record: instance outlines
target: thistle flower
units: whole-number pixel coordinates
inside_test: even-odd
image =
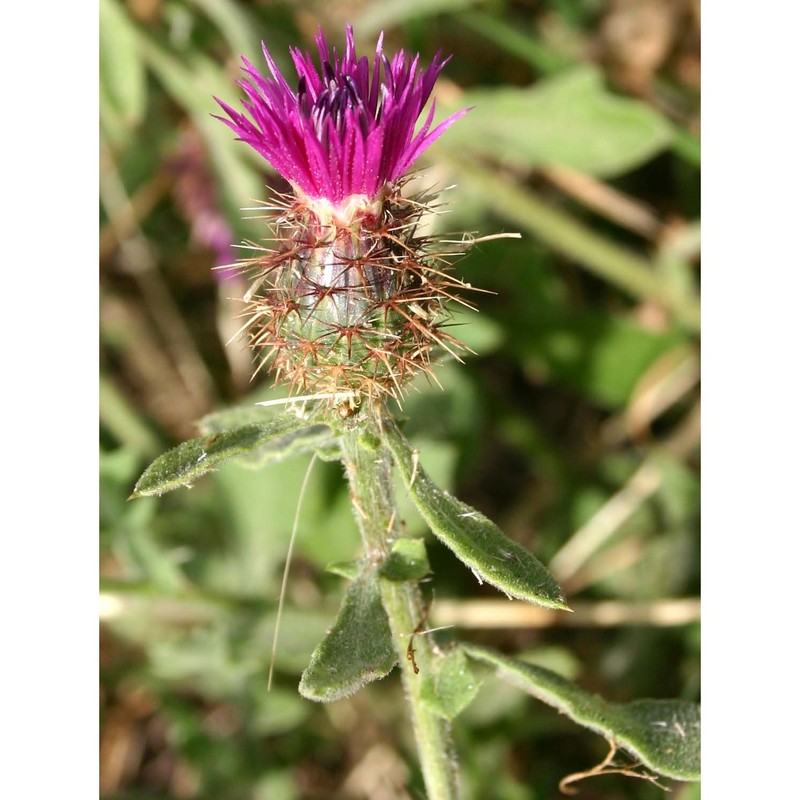
[[[217,100],[229,118],[217,117],[266,159],[291,184],[294,194],[279,199],[274,220],[276,246],[245,262],[258,273],[245,299],[250,303],[246,323],[251,345],[293,389],[331,393],[345,392],[375,398],[385,394],[400,395],[407,380],[430,366],[434,346],[451,349],[458,343],[442,330],[445,302],[462,282],[447,275],[448,268],[431,239],[417,235],[417,227],[434,196],[403,197],[404,176],[423,151],[468,109],[455,113],[433,128],[435,102],[417,131],[417,124],[446,61],[438,52],[425,70],[402,49],[391,60],[384,55],[380,35],[371,67],[367,56],[357,57],[352,28],[347,26],[344,56],[329,47],[322,30],[315,36],[321,65],[318,70],[309,54],[292,47],[290,51],[299,80],[294,92],[264,45],[263,52],[272,77],[265,77],[244,57],[244,114]]]
[[[242,102],[253,121],[218,99],[231,120],[222,119],[235,133],[269,161],[278,172],[308,198],[328,200],[335,207],[353,196],[377,197],[387,185],[404,174],[424,150],[466,110],[454,114],[431,130],[435,109],[434,102],[421,129],[415,134],[415,125],[428,100],[436,80],[449,59],[442,59],[440,50],[424,72],[419,66],[418,54],[412,61],[403,49],[390,60],[383,54],[383,33],[379,37],[371,71],[367,56],[356,57],[352,26],[347,26],[345,54],[340,60],[334,47],[332,54],[321,29],[316,37],[322,68],[318,71],[309,54],[292,47],[290,51],[299,79],[297,92],[292,91],[263,43],[262,48],[273,79],[265,79],[245,57],[243,70],[249,79],[238,82],[249,100]]]

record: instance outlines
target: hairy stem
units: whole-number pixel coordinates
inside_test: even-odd
[[[384,607],[388,617],[398,657],[422,769],[429,800],[456,800],[459,796],[457,768],[448,723],[427,706],[422,697],[423,676],[432,674],[434,666],[434,644],[430,636],[414,635],[425,618],[425,608],[417,582],[395,582],[381,578],[381,593]],[[383,561],[388,554],[392,541],[400,535],[392,477],[392,457],[380,438],[376,420],[367,417],[362,425],[345,433],[342,439],[342,450],[353,503],[367,558],[376,563]],[[409,656],[413,636],[413,661]]]

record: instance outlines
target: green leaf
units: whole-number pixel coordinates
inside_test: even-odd
[[[486,581],[512,597],[529,601],[550,608],[567,609],[561,589],[545,567],[522,546],[506,537],[498,527],[481,513],[441,489],[432,482],[419,464],[415,453],[392,420],[384,420],[385,437],[401,476],[416,507],[431,528],[432,532],[468,566],[480,581]]]
[[[115,0],[101,0],[99,8],[100,16],[100,79],[101,95],[124,125],[134,127],[143,117],[146,105],[146,84],[144,67],[138,52],[135,31],[131,21],[125,12]]]
[[[495,667],[499,675],[535,697],[556,708],[579,724],[607,737],[629,752],[645,766],[665,776],[679,780],[695,781],[700,779],[700,708],[698,704],[677,700],[642,700],[624,704],[610,703],[577,687],[561,676],[547,669],[515,660],[484,648],[466,645],[464,649],[470,657]]]
[[[444,147],[493,157],[514,168],[528,169],[555,164],[565,165],[588,174],[608,178],[623,174],[649,160],[671,144],[673,134],[671,124],[645,103],[613,94],[605,88],[602,74],[597,68],[581,65],[528,88],[505,87],[473,90],[459,97],[458,107],[475,106],[464,122],[449,129]]]
[[[311,425],[311,420],[305,419],[305,428],[297,430],[293,437],[287,437],[279,453],[271,442],[240,458],[242,464],[256,468],[291,456],[315,453],[324,461],[339,460],[341,456],[338,439],[327,425],[317,424]],[[256,404],[219,410],[202,418],[198,424],[202,433],[209,435],[219,434],[236,428],[254,424],[263,426],[266,420],[271,419],[270,412]]]
[[[202,434],[209,435],[222,433],[232,429],[254,424],[263,424],[265,420],[270,418],[270,411],[254,402],[244,405],[234,406],[213,412],[205,416],[199,421],[198,426]]]
[[[388,620],[382,604],[377,572],[371,571],[364,574],[350,585],[334,625],[314,651],[309,664],[301,678],[299,689],[303,697],[320,702],[331,702],[353,694],[369,682],[385,677],[393,668],[397,662]]]
[[[395,541],[389,554],[381,569],[381,574],[388,579],[394,581],[417,581],[430,574],[431,570],[426,551],[424,540],[417,538],[400,538]]]
[[[145,471],[135,486],[132,496],[159,495],[181,486],[189,486],[197,479],[232,458],[246,456],[252,458],[257,454],[263,464],[268,460],[274,461],[307,449],[308,439],[315,441],[329,430],[326,426],[318,425],[309,427],[307,422],[289,414],[265,423],[248,425],[187,441],[157,458]]]
[[[353,560],[349,561],[341,561],[330,563],[325,567],[325,571],[331,574],[337,575],[349,580],[356,580],[363,569],[363,563],[359,560]]]
[[[471,669],[467,658],[463,650],[459,646],[441,655],[435,662],[435,675],[425,676],[422,691],[422,696],[425,703],[441,716],[449,720],[453,719],[470,704],[476,695],[480,686]]]

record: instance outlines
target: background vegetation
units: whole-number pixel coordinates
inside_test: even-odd
[[[233,260],[231,245],[269,235],[254,206],[280,181],[217,121],[213,95],[235,102],[240,53],[261,64],[260,39],[285,68],[290,44],[310,45],[319,24],[337,41],[350,21],[365,53],[384,29],[389,52],[403,46],[429,59],[438,48],[454,55],[436,92],[440,118],[449,108],[476,106],[426,154],[422,181],[447,189],[448,212],[434,221],[443,231],[523,234],[480,244],[458,266],[464,279],[492,293],[473,297],[481,313],[458,313],[458,334],[478,353],[463,365],[443,363],[436,372],[443,388],[421,382],[403,406],[408,432],[432,476],[493,519],[549,566],[566,590],[574,615],[530,609],[497,597],[431,539],[436,591],[430,625],[455,625],[461,638],[529,656],[617,702],[643,697],[699,699],[698,389],[699,115],[699,4],[692,0],[313,2],[221,0],[101,0],[101,753],[101,792],[106,798],[250,798],[258,800],[421,797],[399,685],[393,675],[346,701],[319,707],[296,694],[298,676],[337,609],[344,585],[325,565],[356,556],[359,545],[339,465],[317,463],[302,509],[272,692],[265,690],[281,575],[306,461],[290,461],[258,472],[230,465],[186,491],[126,502],[137,476],[155,455],[196,433],[195,420],[224,405],[281,396],[265,376],[251,383],[249,355],[228,339],[237,330],[242,288],[235,275],[213,268]],[[557,797],[560,778],[601,761],[606,743],[518,691],[487,679],[477,699],[454,723],[466,782],[474,798],[521,800]],[[656,798],[663,792],[647,783],[613,775],[581,784],[583,798]],[[424,525],[408,509],[408,528],[423,533]],[[681,797],[699,796],[694,788],[675,785]]]

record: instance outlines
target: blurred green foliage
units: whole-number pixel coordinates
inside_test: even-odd
[[[698,398],[699,18],[694,2],[377,2],[245,2],[241,0],[101,0],[101,454],[102,692],[101,789],[106,798],[246,798],[250,800],[422,796],[399,684],[393,675],[353,697],[322,708],[297,694],[298,679],[325,630],[332,625],[347,582],[325,568],[358,557],[359,542],[339,464],[317,462],[302,505],[271,693],[266,687],[281,578],[307,456],[254,470],[231,464],[165,497],[126,501],[144,467],[160,452],[197,434],[196,420],[227,405],[282,396],[261,374],[251,383],[249,358],[238,343],[224,344],[238,328],[242,284],[211,269],[228,258],[215,249],[220,224],[232,243],[269,237],[261,212],[249,210],[282,186],[272,171],[215,120],[212,94],[234,103],[240,53],[259,64],[261,39],[284,68],[289,44],[310,45],[318,24],[334,39],[349,21],[366,52],[383,29],[389,51],[404,46],[429,59],[438,48],[454,55],[436,92],[440,109],[477,106],[426,154],[423,181],[448,189],[439,230],[523,234],[476,245],[458,265],[463,279],[491,293],[468,297],[481,311],[457,313],[455,332],[478,353],[464,364],[442,363],[436,373],[442,387],[420,383],[402,406],[406,429],[432,479],[479,509],[555,571],[570,601],[663,604],[699,593],[698,496]],[[530,650],[547,666],[615,702],[643,698],[699,699],[698,622],[529,626],[474,628],[465,612],[459,638],[513,653]],[[606,742],[495,678],[487,677],[475,699],[453,722],[470,798],[525,800],[556,797],[560,778],[603,760]],[[436,600],[494,599],[444,547],[428,538]],[[656,798],[663,792],[643,781],[610,775],[581,784],[583,798]],[[427,528],[401,491],[409,533],[424,536]],[[623,35],[638,21],[638,38]]]

